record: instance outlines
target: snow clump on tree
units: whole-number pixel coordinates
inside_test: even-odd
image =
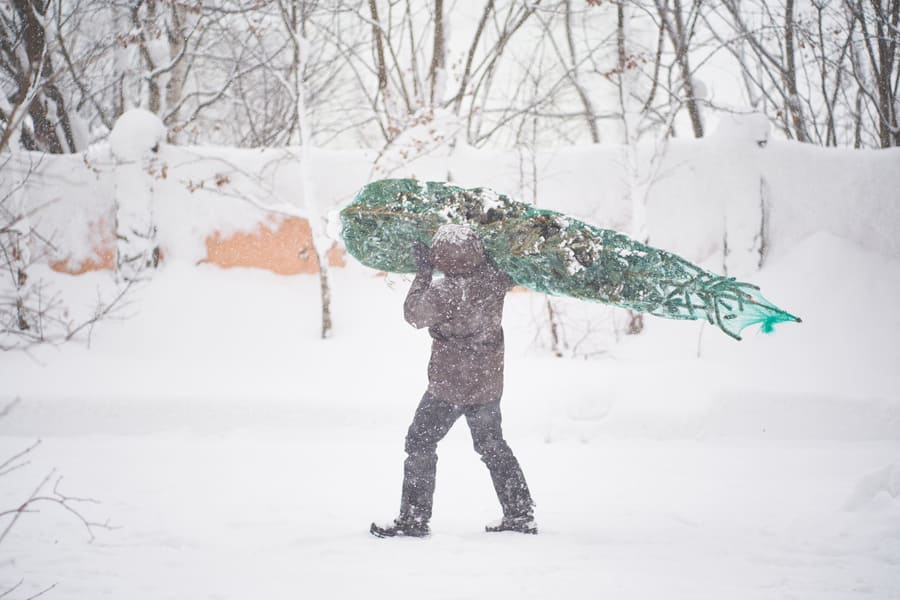
[[[166,127],[158,116],[146,110],[140,109],[133,109],[124,113],[116,122],[109,136],[110,147],[113,154],[118,160],[125,162],[136,161],[152,152],[156,152],[161,142],[165,140],[166,134]]]
[[[717,141],[740,146],[751,143],[763,148],[768,143],[771,126],[768,118],[762,113],[755,112],[750,114],[730,113],[722,114],[717,127],[711,137]]]

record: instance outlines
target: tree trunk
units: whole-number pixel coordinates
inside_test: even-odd
[[[557,317],[553,306],[549,297],[545,297],[545,302],[548,315],[548,321],[550,329],[550,334],[551,350],[554,355],[559,358],[563,356],[560,346]]]
[[[390,127],[391,119],[387,103],[387,96],[389,92],[388,83],[387,64],[385,54],[384,37],[377,7],[376,0],[368,0],[372,25],[372,32],[375,45],[375,51],[378,91],[374,98],[372,109],[378,115],[380,102],[385,113],[385,119],[377,119],[384,139],[388,143],[396,137],[396,132]]]
[[[332,328],[332,323],[330,307],[330,298],[331,300],[327,253],[323,253],[319,258],[319,275],[320,287],[321,307],[322,311],[321,318],[321,338],[324,339],[329,336]]]
[[[146,12],[142,18],[140,14],[140,3],[135,6],[132,14],[133,24],[140,32],[141,39],[140,52],[144,60],[146,71],[145,75],[147,90],[146,95],[143,101],[148,110],[156,115],[160,115],[163,100],[157,76],[154,71],[159,67],[150,52],[149,45],[161,34],[156,21],[157,16],[156,5],[156,0],[147,0],[144,4]]]
[[[435,102],[441,100],[435,96],[442,92],[438,87],[442,78],[445,65],[445,35],[443,23],[443,0],[435,0],[435,4],[433,52],[429,76],[430,82],[429,105],[434,106]]]
[[[786,108],[791,117],[793,132],[797,140],[804,143],[810,141],[806,131],[806,126],[798,91],[795,60],[794,37],[794,0],[786,0],[785,11],[785,58],[784,83],[787,94]]]
[[[571,60],[571,79],[578,94],[585,111],[585,116],[591,136],[592,142],[596,144],[600,143],[600,136],[597,124],[596,113],[589,96],[580,79],[578,71],[578,60],[573,39],[571,23],[571,0],[565,0],[565,28],[566,38]]]
[[[188,67],[188,62],[184,57],[187,41],[187,21],[189,17],[187,7],[183,4],[177,3],[170,6],[171,16],[171,23],[168,29],[168,43],[170,60],[177,61],[170,69],[165,86],[165,94],[166,114],[162,115],[169,134],[169,143],[176,143],[183,138],[183,130],[186,123],[181,123],[180,112],[180,106],[182,101],[184,85]]]
[[[474,56],[485,27],[487,20],[494,8],[494,0],[488,0],[483,11],[480,19],[472,42],[469,48],[465,65],[460,81],[460,86],[455,98],[454,105],[454,113],[459,116],[461,107],[470,78]]]
[[[683,101],[687,109],[695,138],[702,138],[704,134],[704,129],[692,75],[692,71],[688,54],[691,36],[685,27],[683,11],[681,0],[673,0],[673,9],[669,10],[667,2],[661,3],[657,0],[657,9],[674,48],[676,61],[678,65],[682,81]]]
[[[884,7],[881,0],[871,0],[876,13],[876,40],[878,55],[878,65],[873,65],[876,74],[879,106],[879,135],[882,147],[886,148],[896,145],[900,145],[900,125],[897,118],[897,89],[892,86],[892,79],[899,76],[894,67],[897,62],[897,45],[900,38],[900,28],[898,28],[898,16],[900,16],[900,0],[889,0],[889,5]]]
[[[316,192],[312,177],[311,164],[313,144],[311,126],[306,104],[306,87],[305,80],[308,46],[305,28],[306,13],[298,10],[297,0],[293,0],[292,6],[294,10],[285,24],[292,29],[290,32],[294,46],[294,58],[295,108],[300,131],[301,148],[300,171],[304,202],[310,224],[313,244],[318,260],[320,284],[321,312],[321,336],[324,340],[329,336],[332,328],[330,305],[330,289],[327,259],[327,236],[318,205]]]
[[[14,104],[25,106],[32,122],[33,137],[26,133],[21,139],[27,149],[56,153],[75,152],[79,149],[73,130],[65,100],[56,83],[56,76],[47,42],[47,35],[44,23],[49,4],[27,0],[13,0],[12,5],[21,21],[22,29],[18,32],[6,32],[21,36],[24,45],[24,55],[14,50],[4,52],[15,63],[7,65],[7,69],[16,68],[15,79],[17,90],[12,99]]]

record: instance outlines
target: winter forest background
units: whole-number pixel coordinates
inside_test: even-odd
[[[769,117],[780,137],[823,146],[886,148],[900,144],[897,120],[897,3],[854,0],[819,2],[611,2],[576,0],[548,2],[269,1],[249,2],[109,1],[23,1],[3,2],[3,146],[70,154],[106,139],[117,118],[128,108],[141,107],[159,115],[167,127],[169,143],[276,147],[303,143],[302,120],[309,119],[309,143],[323,148],[385,148],[412,126],[429,122],[442,125],[441,133],[476,147],[507,148],[584,143],[633,143],[646,136],[703,137],[720,111],[758,111]]]
[[[894,304],[900,289],[900,0],[362,0],[356,1],[0,0],[0,598],[378,597],[891,598],[900,595],[900,320]],[[389,519],[396,510],[404,431],[424,385],[429,339],[403,324],[400,311],[408,278],[373,273],[341,253],[335,212],[367,181],[404,176],[485,187],[631,235],[717,271],[759,284],[767,298],[805,320],[737,343],[700,322],[672,322],[563,298],[511,292],[506,306],[507,364],[504,422],[536,498],[541,535],[526,540],[481,534],[482,524],[498,515],[493,492],[461,425],[442,444],[433,538],[424,543],[386,544],[366,536],[369,521]]]
[[[3,300],[4,338],[30,332],[10,345],[30,344],[41,320],[29,296],[27,266],[37,260],[82,259],[99,238],[118,237],[117,266],[152,263],[157,229],[147,193],[110,189],[100,210],[86,216],[83,200],[65,207],[40,173],[62,163],[46,155],[84,155],[81,185],[91,188],[109,178],[110,163],[140,158],[142,149],[96,156],[122,113],[136,107],[155,114],[164,126],[164,141],[175,146],[292,149],[257,167],[254,190],[234,191],[237,166],[222,164],[204,179],[187,175],[181,182],[191,192],[208,185],[270,210],[309,219],[319,259],[328,248],[324,217],[370,178],[411,175],[495,187],[522,199],[576,212],[646,240],[648,204],[664,184],[670,140],[706,138],[718,131],[763,146],[772,137],[821,147],[890,148],[900,144],[897,95],[900,84],[898,2],[692,2],[484,2],[331,2],[27,1],[2,3],[2,97],[3,260],[17,291]],[[588,144],[608,150],[595,160],[613,171],[584,198],[560,198],[559,186],[549,184],[539,152]],[[335,186],[318,180],[311,156],[319,149],[332,150],[332,161],[347,162],[344,152],[369,150],[362,169],[343,189],[315,193],[314,186]],[[504,177],[467,172],[453,162],[470,149],[495,152],[477,159],[519,163]],[[167,178],[170,163],[150,161],[122,179],[151,175],[144,185]],[[765,213],[740,226],[758,229],[755,252],[766,251]],[[281,198],[273,188],[291,164],[300,177]],[[41,201],[55,204],[42,225],[33,210]],[[133,145],[136,125],[122,126],[120,138]],[[715,242],[728,254],[728,224]],[[733,196],[733,185],[713,190],[713,196]],[[751,193],[763,211],[767,189]],[[46,226],[47,220],[67,223],[63,228]],[[415,168],[416,159],[439,163]]]

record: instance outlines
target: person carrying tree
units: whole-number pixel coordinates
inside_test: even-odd
[[[503,384],[504,342],[501,324],[505,294],[513,285],[512,279],[489,262],[475,231],[466,225],[447,224],[440,227],[432,239],[430,251],[421,241],[414,245],[417,272],[404,304],[405,320],[416,328],[427,327],[432,338],[432,349],[428,372],[428,388],[417,408],[406,437],[404,470],[400,514],[390,525],[381,526],[371,523],[370,532],[377,537],[424,537],[429,535],[437,464],[436,447],[460,416],[465,416],[477,452],[488,469],[503,512],[500,523],[485,527],[488,532],[510,531],[537,534],[533,513],[534,505],[520,465],[503,437],[500,406]],[[436,269],[445,276],[433,281],[432,273]]]

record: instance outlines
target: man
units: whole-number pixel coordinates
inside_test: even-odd
[[[377,537],[411,536],[422,537],[429,535],[437,462],[436,447],[459,417],[465,416],[476,450],[488,468],[503,511],[503,517],[499,524],[486,527],[487,532],[510,531],[534,534],[538,532],[533,517],[533,502],[519,463],[502,436],[500,405],[503,383],[504,343],[501,325],[504,297],[513,284],[510,277],[496,269],[487,259],[478,235],[466,225],[443,225],[433,237],[430,251],[420,241],[413,249],[417,264],[417,273],[404,304],[405,319],[416,328],[427,327],[432,338],[432,352],[428,370],[428,388],[417,409],[406,437],[404,471],[400,515],[388,526],[371,525],[370,532]],[[445,275],[433,282],[432,274],[435,269]]]

